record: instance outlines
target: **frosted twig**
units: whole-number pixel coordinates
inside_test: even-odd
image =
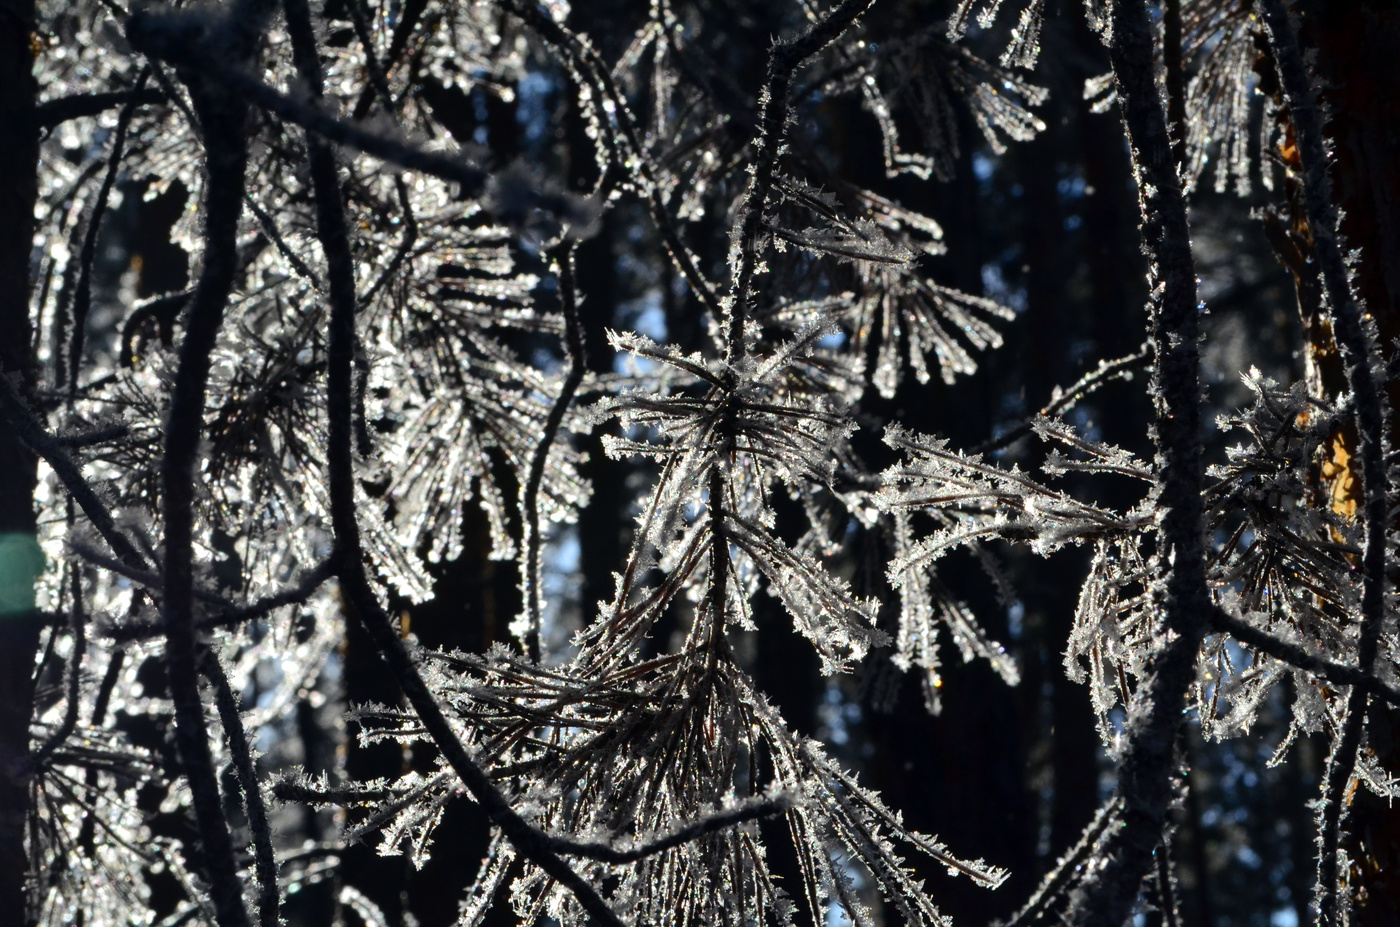
[[[349,13],[352,25],[363,49],[371,90],[378,94],[386,112],[392,112],[394,104],[393,96],[384,71],[374,51],[373,39],[366,16],[362,0],[346,0],[345,7]]]
[[[316,105],[279,92],[210,50],[205,42],[168,16],[137,11],[128,22],[128,36],[136,48],[144,53],[198,73],[220,84],[223,90],[333,142],[350,147],[386,161],[458,184],[464,196],[475,197],[483,192],[490,176],[488,172],[459,158],[428,151],[399,139],[374,132],[352,122],[337,118]],[[561,195],[540,194],[540,206],[566,215],[572,208],[572,199]]]
[[[1361,490],[1365,520],[1361,625],[1356,657],[1360,671],[1369,675],[1374,664],[1383,623],[1388,517],[1384,442],[1385,408],[1371,365],[1378,355],[1363,323],[1361,307],[1351,285],[1339,231],[1339,214],[1333,195],[1322,119],[1298,44],[1282,0],[1261,0],[1261,9],[1295,132],[1302,169],[1303,199],[1316,258],[1332,316],[1333,328],[1355,407],[1362,473]],[[1354,770],[1367,708],[1367,689],[1357,686],[1348,697],[1345,720],[1328,763],[1319,817],[1320,843],[1315,900],[1320,927],[1338,924],[1338,843],[1345,792]]]
[[[1400,690],[1371,674],[1350,666],[1336,663],[1314,655],[1296,644],[1276,638],[1217,607],[1210,612],[1212,626],[1218,631],[1229,634],[1242,643],[1283,663],[1313,673],[1337,685],[1354,686],[1400,708]]]
[[[636,862],[690,842],[708,834],[750,821],[786,812],[792,809],[794,803],[786,796],[746,803],[711,814],[676,829],[670,833],[625,850],[600,842],[586,842],[554,837],[548,838],[552,847],[561,854],[579,856],[612,864],[624,864]]]
[[[392,71],[418,26],[420,20],[428,5],[428,0],[406,0],[395,17],[396,21],[388,50],[383,60],[379,65],[386,78]],[[375,86],[371,85],[363,89],[352,112],[353,119],[363,119],[368,115],[376,92]],[[361,1],[352,0],[351,6]],[[367,47],[366,52],[368,58],[370,54]]]
[[[1044,417],[1053,417],[1071,409],[1082,400],[1108,383],[1127,376],[1137,369],[1150,364],[1152,353],[1145,345],[1141,350],[1131,355],[1109,361],[1102,361],[1096,369],[1086,374],[1067,389],[1056,390],[1054,399],[1038,412],[1001,435],[983,442],[970,449],[970,454],[985,454],[1007,447],[1034,430],[1037,419]]]
[[[193,598],[220,607],[222,611],[197,622],[195,628],[202,631],[244,623],[264,617],[279,608],[303,603],[335,573],[334,557],[329,557],[308,571],[286,588],[264,596],[244,605],[238,605],[214,593],[195,587]],[[79,542],[73,542],[72,546],[75,552],[95,565],[116,573],[144,586],[156,597],[164,582],[159,573],[131,567],[124,561],[107,557]],[[134,624],[113,626],[107,629],[107,636],[115,642],[124,643],[158,636],[163,630],[160,625]]]
[[[1022,908],[1003,927],[1025,927],[1043,918],[1050,904],[1072,885],[1075,877],[1083,873],[1083,864],[1097,849],[1104,835],[1122,813],[1121,798],[1115,796],[1101,806],[1079,839],[1059,860],[1057,864],[1043,879],[1036,891]]]
[[[549,413],[539,442],[535,447],[522,493],[524,546],[523,574],[525,603],[529,622],[526,631],[526,646],[532,660],[538,664],[542,655],[541,629],[540,548],[539,492],[550,451],[569,407],[585,373],[584,341],[579,318],[573,264],[575,245],[570,241],[559,246],[556,256],[561,310],[564,316],[566,337],[565,344],[570,369]]]
[[[320,279],[304,260],[289,247],[276,225],[275,220],[259,204],[257,199],[250,193],[245,193],[245,203],[256,218],[260,226],[279,252],[300,276],[310,283],[313,289],[319,290],[323,287]]]
[[[108,158],[106,172],[90,212],[78,261],[78,275],[71,306],[71,330],[66,372],[70,396],[75,392],[86,333],[86,322],[91,303],[91,275],[102,220],[126,151],[126,137],[139,100],[136,95],[143,89],[151,72],[147,66],[138,77],[134,93],[121,110],[113,134],[111,151]]]
[[[777,165],[791,107],[790,93],[793,74],[800,65],[834,41],[872,4],[874,0],[844,0],[841,4],[797,38],[775,44],[770,54],[760,110],[758,134],[753,143],[755,163],[752,177],[732,233],[732,247],[738,251],[728,309],[726,344],[726,360],[732,367],[743,355],[743,329],[752,282],[759,257],[761,232],[765,219],[764,215],[777,173]]]
[[[723,316],[723,309],[711,283],[700,270],[696,258],[682,239],[663,198],[663,188],[656,180],[649,152],[642,142],[624,96],[619,92],[609,69],[593,49],[559,23],[534,0],[502,0],[502,5],[532,28],[549,44],[566,57],[579,79],[590,79],[599,97],[611,101],[632,168],[643,178],[649,210],[669,256],[695,295],[717,320]],[[620,154],[622,146],[614,146]]]
[[[231,754],[236,774],[244,796],[244,805],[253,842],[255,870],[259,886],[258,902],[260,923],[265,927],[277,927],[280,921],[279,912],[280,905],[276,861],[272,844],[272,834],[252,752],[242,720],[237,698],[231,689],[222,665],[214,654],[206,650],[201,661],[201,671],[213,685],[216,706]]]
[[[391,790],[356,787],[342,788],[322,788],[310,786],[293,778],[281,777],[272,784],[272,795],[280,802],[298,802],[303,804],[348,806],[383,801],[394,794]]]
[[[1185,166],[1187,141],[1186,80],[1184,74],[1183,47],[1182,0],[1163,0],[1163,59],[1165,67],[1168,129],[1172,139],[1172,152],[1179,170]]]

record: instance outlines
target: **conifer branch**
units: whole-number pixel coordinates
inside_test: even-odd
[[[837,39],[875,0],[844,0],[838,6],[796,38],[775,44],[770,54],[764,88],[760,96],[759,132],[753,143],[753,173],[732,233],[731,257],[734,267],[726,324],[726,362],[733,367],[743,355],[743,327],[747,314],[753,279],[760,256],[760,238],[791,111],[790,93],[793,76],[797,68]]]
[[[502,0],[502,6],[535,30],[542,39],[566,57],[571,68],[580,80],[587,79],[598,96],[611,102],[621,135],[617,140],[625,145],[626,157],[621,157],[623,145],[612,146],[618,153],[618,167],[625,168],[624,162],[630,158],[632,167],[642,179],[649,212],[671,260],[697,298],[716,319],[723,317],[723,309],[711,283],[700,270],[697,258],[684,242],[664,200],[651,157],[643,143],[625,98],[619,91],[608,67],[592,48],[559,23],[534,0]]]
[[[354,499],[352,448],[353,387],[356,299],[351,252],[334,155],[315,137],[308,139],[319,236],[327,263],[331,322],[328,349],[328,463],[331,518],[335,534],[338,575],[347,600],[391,670],[423,726],[457,777],[520,853],[571,892],[584,910],[605,927],[625,927],[597,891],[550,847],[547,838],[518,815],[465,748],[435,695],[430,691],[367,580]],[[299,72],[315,94],[321,93],[322,79],[307,0],[284,0]]]
[[[1298,645],[1275,637],[1231,615],[1222,609],[1216,608],[1211,610],[1211,624],[1214,629],[1230,635],[1240,642],[1285,664],[1313,673],[1339,686],[1352,686],[1400,707],[1400,690],[1373,675],[1352,667],[1316,656]]]

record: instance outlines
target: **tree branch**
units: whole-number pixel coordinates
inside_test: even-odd
[[[1368,676],[1374,667],[1383,620],[1388,516],[1385,456],[1385,408],[1372,368],[1380,359],[1363,323],[1361,306],[1351,286],[1338,226],[1339,216],[1332,192],[1322,119],[1304,61],[1282,0],[1261,0],[1261,9],[1293,123],[1302,169],[1303,201],[1324,288],[1332,312],[1333,330],[1354,402],[1362,471],[1361,489],[1365,519],[1360,637],[1358,643],[1358,669]],[[1320,842],[1315,899],[1319,924],[1328,927],[1341,922],[1337,898],[1339,880],[1338,851],[1344,795],[1353,774],[1367,708],[1368,689],[1356,685],[1349,695],[1341,735],[1335,742],[1326,772],[1320,814]]]
[[[203,433],[204,409],[211,358],[238,267],[237,232],[244,196],[247,160],[246,105],[195,69],[184,75],[198,117],[206,151],[203,268],[191,299],[171,397],[161,477],[165,545],[162,610],[166,631],[166,663],[175,715],[176,741],[189,783],[216,915],[221,927],[245,927],[249,924],[231,838],[220,795],[199,688],[198,651],[193,623],[193,535],[195,466]],[[267,13],[264,0],[248,0],[235,6],[215,30],[204,17],[173,20],[186,26],[186,46],[220,65],[226,59],[241,62],[251,58]],[[134,48],[149,54],[172,38],[167,26],[173,19],[137,11],[127,21],[127,36]],[[194,23],[218,37],[218,46],[190,41],[189,26]]]
[[[280,906],[276,861],[272,843],[272,834],[251,748],[243,723],[237,697],[230,686],[222,665],[214,654],[205,649],[201,663],[201,671],[213,685],[216,707],[225,733],[236,774],[244,796],[244,805],[254,846],[255,870],[259,885],[258,906],[261,927],[276,927],[280,923],[279,912]]]
[[[743,355],[743,327],[753,278],[759,257],[759,240],[769,196],[776,176],[778,160],[790,113],[789,93],[794,72],[801,64],[833,42],[872,4],[874,0],[844,0],[841,4],[797,38],[775,44],[770,54],[765,84],[760,100],[759,132],[753,143],[755,163],[753,175],[732,233],[731,266],[735,268],[728,309],[726,348],[726,360],[732,367]]]
[[[1149,674],[1137,690],[1126,721],[1127,748],[1119,769],[1118,793],[1124,805],[1122,825],[1111,833],[1071,898],[1065,921],[1075,927],[1120,927],[1128,917],[1162,838],[1172,796],[1173,749],[1211,604],[1206,587],[1202,524],[1201,398],[1199,380],[1199,310],[1185,201],[1154,71],[1154,28],[1143,0],[1118,0],[1114,3],[1110,56],[1138,183],[1144,244],[1154,266],[1150,329],[1156,369],[1152,389],[1158,473],[1160,477],[1158,576],[1149,593],[1166,626]]]
[[[533,453],[522,494],[524,544],[522,577],[528,627],[524,630],[527,650],[533,662],[538,663],[542,657],[540,567],[540,531],[538,497],[549,454],[568,409],[585,374],[586,362],[582,328],[579,318],[573,265],[575,245],[567,241],[557,249],[556,258],[561,308],[565,322],[565,344],[569,365],[569,371],[545,423],[542,436]]]
[[[339,578],[348,601],[397,680],[424,727],[457,777],[519,852],[572,893],[584,910],[606,927],[623,927],[623,923],[591,885],[549,847],[548,838],[522,819],[468,753],[435,696],[430,691],[370,585],[364,569],[354,500],[352,430],[356,295],[347,227],[333,154],[316,138],[309,140],[313,188],[317,207],[318,234],[327,260],[331,317],[328,350],[328,458],[330,507],[336,542]],[[321,91],[322,77],[306,0],[286,0],[285,7],[299,73],[316,95]]]
[[[1211,612],[1211,623],[1215,630],[1229,634],[1240,642],[1283,663],[1315,674],[1337,685],[1354,686],[1400,707],[1400,689],[1358,669],[1318,657],[1296,644],[1276,638],[1216,607]]]
[[[139,83],[133,90],[68,95],[40,102],[35,108],[34,119],[41,129],[48,130],[73,119],[94,116],[119,106],[134,106],[155,105],[167,102],[167,96],[160,90],[143,88]]]

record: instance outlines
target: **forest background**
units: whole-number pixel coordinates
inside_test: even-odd
[[[1400,920],[1400,820],[1388,806],[1396,763],[1396,630],[1385,578],[1391,555],[1384,466],[1400,260],[1396,4],[1211,0],[1019,3],[594,0],[569,4],[252,0],[202,6],[6,0],[0,6],[0,371],[0,512],[5,590],[0,922],[46,924],[496,924],[566,922],[699,923],[952,923],[1393,924]]]

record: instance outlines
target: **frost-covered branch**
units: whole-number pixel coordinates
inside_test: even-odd
[[[549,838],[551,847],[559,854],[584,857],[612,864],[627,864],[637,862],[691,842],[703,836],[733,827],[746,822],[787,812],[794,807],[793,801],[784,795],[776,798],[753,801],[716,812],[679,827],[665,835],[644,841],[626,849],[599,842],[586,842],[554,837]]]
[[[668,255],[694,294],[717,320],[723,315],[723,309],[712,284],[700,269],[698,259],[683,239],[670,213],[662,187],[657,181],[651,156],[643,143],[626,99],[619,91],[608,67],[593,48],[559,22],[535,0],[502,0],[502,6],[525,22],[562,55],[576,79],[590,88],[592,92],[608,102],[620,133],[611,147],[619,169],[633,170],[641,181],[651,217],[666,247]]]
[[[72,734],[77,725],[81,688],[82,663],[87,651],[86,625],[87,619],[79,566],[74,564],[69,567],[73,593],[70,622],[72,641],[72,649],[66,674],[65,707],[64,715],[59,725],[32,754],[29,761],[33,768],[40,768]]]
[[[1215,630],[1228,634],[1253,649],[1291,666],[1313,673],[1339,686],[1354,686],[1367,693],[1400,707],[1400,689],[1362,670],[1317,656],[1297,644],[1277,638],[1230,614],[1222,609],[1216,608],[1210,612],[1211,625]]]
[[[354,613],[364,626],[444,759],[493,822],[520,852],[566,888],[595,920],[609,927],[624,927],[621,920],[591,886],[548,846],[546,837],[520,817],[469,754],[421,674],[370,585],[363,564],[353,482],[353,382],[356,300],[353,261],[335,161],[330,149],[314,137],[309,139],[311,174],[317,210],[317,230],[327,262],[330,310],[327,387],[329,495],[341,586]],[[306,0],[285,0],[298,69],[314,94],[321,93],[321,70]]]
[[[1324,288],[1332,314],[1333,329],[1353,399],[1360,452],[1365,533],[1360,633],[1357,654],[1359,672],[1370,676],[1377,654],[1385,610],[1386,533],[1388,528],[1384,401],[1373,371],[1381,363],[1351,283],[1339,230],[1339,215],[1332,189],[1322,118],[1304,61],[1282,0],[1261,0],[1262,13],[1295,131],[1302,170],[1303,201]],[[1315,901],[1320,926],[1327,927],[1342,922],[1337,903],[1339,880],[1338,848],[1345,792],[1353,775],[1367,709],[1368,690],[1357,685],[1348,696],[1345,720],[1328,762],[1319,817],[1320,841]]]
[[[1160,496],[1158,507],[1161,544],[1151,596],[1163,617],[1150,674],[1139,687],[1128,712],[1125,753],[1119,767],[1118,793],[1124,808],[1121,825],[1106,839],[1085,879],[1075,888],[1066,919],[1075,927],[1120,927],[1128,917],[1161,840],[1174,790],[1172,783],[1174,745],[1210,607],[1206,584],[1203,530],[1199,310],[1186,207],[1154,67],[1154,25],[1143,0],[1118,0],[1113,4],[1110,55],[1138,184],[1144,245],[1152,261],[1153,290],[1150,325],[1155,371],[1152,389]]]
[[[805,61],[839,38],[875,0],[844,0],[797,38],[776,43],[770,53],[764,87],[760,95],[759,132],[753,143],[753,173],[731,236],[731,266],[733,273],[726,323],[726,359],[732,366],[742,357],[744,349],[743,333],[753,279],[759,260],[761,248],[760,238],[770,197],[774,188],[791,110],[790,91],[794,73]]]
[[[557,439],[560,427],[586,372],[582,327],[579,318],[573,263],[575,246],[571,242],[559,247],[555,256],[558,277],[560,306],[565,322],[565,347],[569,365],[568,373],[552,406],[532,458],[522,494],[524,544],[522,582],[528,625],[524,630],[527,650],[537,663],[542,655],[541,626],[542,602],[540,584],[540,561],[541,531],[539,507],[539,493],[551,447]]]
[[[277,866],[272,843],[272,832],[251,746],[242,719],[238,698],[232,690],[222,664],[213,653],[205,650],[201,663],[201,671],[211,683],[214,690],[215,703],[228,743],[234,767],[243,795],[243,803],[253,841],[255,870],[259,888],[258,898],[259,920],[262,927],[276,927],[281,921],[279,914],[280,900],[277,876]]]
[[[1022,908],[1006,923],[1003,927],[1028,927],[1050,916],[1051,908],[1085,871],[1084,865],[1097,851],[1110,827],[1121,818],[1123,808],[1119,797],[1115,796],[1100,807],[1078,841],[1062,855],[1055,866],[1042,880],[1036,891]]]

